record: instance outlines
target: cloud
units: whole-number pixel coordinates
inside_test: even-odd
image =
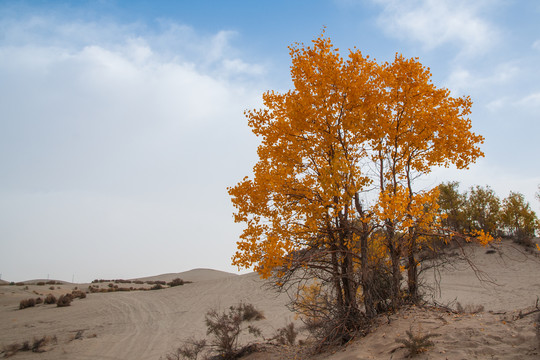
[[[421,43],[426,50],[432,50],[448,44],[453,44],[459,47],[462,53],[472,55],[484,52],[497,40],[497,30],[487,21],[479,15],[482,3],[465,1],[435,0],[373,0],[384,7],[378,21],[380,26],[391,36],[403,39],[411,39]]]
[[[540,107],[540,92],[536,92],[528,95],[521,99],[516,102],[516,105],[531,107]]]
[[[472,72],[460,66],[456,66],[450,73],[444,83],[447,88],[451,90],[453,94],[460,95],[484,89],[489,90],[495,85],[511,83],[520,75],[522,71],[516,63],[512,62],[508,62],[497,65],[487,73],[484,71],[480,71]]]
[[[532,45],[532,48],[538,50],[540,50],[540,40],[536,40]]]
[[[246,125],[243,109],[261,106],[259,83],[265,72],[264,66],[243,60],[230,42],[235,33],[221,31],[204,37],[187,26],[168,24],[161,31],[147,32],[141,24],[125,25],[61,21],[43,16],[22,20],[0,20],[0,28],[9,30],[0,43],[0,94],[3,104],[0,110],[0,165],[4,171],[0,183],[0,227],[4,250],[0,256],[6,277],[22,269],[36,269],[34,262],[44,252],[50,273],[67,281],[82,263],[87,263],[86,282],[96,276],[132,277],[204,266],[230,271],[228,254],[232,254],[239,228],[231,221],[232,210],[226,189],[248,173],[254,162],[256,143]],[[80,248],[87,254],[97,248],[106,248],[105,254],[127,253],[125,262],[109,256],[81,260]],[[13,257],[25,249],[36,249],[33,256]],[[100,263],[100,274],[91,274]],[[45,276],[20,273],[16,276]],[[171,39],[171,34],[182,35]]]

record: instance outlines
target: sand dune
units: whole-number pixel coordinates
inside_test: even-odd
[[[183,272],[163,274],[159,275],[133,279],[133,280],[152,281],[160,280],[169,282],[176,278],[180,278],[186,281],[198,282],[205,281],[222,279],[239,276],[236,274],[210,269],[198,268]]]
[[[48,335],[57,337],[57,344],[52,344],[41,354],[18,352],[13,359],[156,359],[177,346],[182,340],[191,335],[205,337],[204,315],[211,307],[223,309],[240,301],[253,303],[265,313],[267,319],[259,323],[265,336],[269,337],[277,330],[295,317],[286,307],[288,297],[268,289],[256,274],[237,275],[209,269],[197,269],[186,272],[160,275],[141,279],[169,281],[177,277],[194,282],[182,286],[160,290],[88,294],[87,299],[75,299],[71,307],[59,308],[49,305],[42,305],[18,311],[19,300],[45,295],[51,292],[58,296],[75,288],[86,289],[89,284],[66,284],[54,286],[54,290],[49,290],[49,285],[0,286],[0,346]],[[379,320],[376,330],[363,339],[359,339],[336,352],[307,357],[315,359],[347,360],[352,359],[403,359],[406,353],[394,339],[404,336],[407,329],[438,334],[433,340],[436,346],[418,358],[423,359],[538,359],[538,342],[534,328],[535,315],[516,320],[519,310],[532,306],[540,292],[540,262],[538,257],[524,253],[509,242],[496,245],[496,253],[486,254],[486,248],[469,247],[467,251],[481,269],[487,273],[495,283],[481,283],[467,265],[459,262],[455,268],[442,271],[441,293],[434,298],[440,303],[458,301],[464,305],[484,305],[485,311],[478,314],[458,314],[413,308]],[[246,359],[257,360],[294,358],[295,349],[286,350],[269,345],[266,352],[251,355]]]

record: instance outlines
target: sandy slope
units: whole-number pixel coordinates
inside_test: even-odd
[[[5,345],[47,335],[57,335],[58,344],[45,353],[39,354],[39,359],[156,359],[173,348],[184,338],[191,335],[205,337],[204,315],[209,308],[225,308],[240,301],[253,303],[263,310],[267,318],[260,325],[269,334],[286,323],[293,316],[284,308],[287,298],[270,292],[261,287],[262,283],[254,273],[240,276],[209,270],[194,270],[185,274],[181,273],[173,275],[197,282],[164,290],[88,294],[87,299],[76,299],[70,307],[62,308],[46,305],[17,310],[20,299],[37,296],[33,291],[45,294],[52,292],[58,295],[71,289],[74,285],[61,285],[59,290],[49,291],[48,286],[29,286],[27,291],[22,287],[6,286],[0,287],[0,345]],[[19,352],[15,357],[22,359],[36,358],[36,354]],[[79,330],[84,330],[82,339],[72,340]]]
[[[0,346],[47,335],[56,335],[58,341],[43,354],[19,353],[13,359],[156,359],[176,346],[183,339],[191,335],[205,336],[204,314],[211,307],[225,308],[239,301],[251,302],[263,310],[267,318],[260,324],[266,337],[295,317],[286,309],[287,296],[273,294],[255,274],[237,275],[206,269],[197,269],[189,272],[169,274],[145,279],[170,281],[177,276],[194,283],[163,290],[88,294],[87,299],[77,299],[67,309],[41,305],[34,308],[18,310],[18,303],[22,299],[52,292],[58,294],[69,291],[76,286],[84,290],[89,284],[63,284],[50,291],[48,286],[28,285],[28,291],[21,286],[0,286]],[[481,269],[487,272],[497,284],[480,283],[471,270],[464,264],[458,264],[457,269],[442,271],[442,292],[436,299],[440,304],[456,300],[465,305],[483,305],[487,311],[474,315],[460,315],[415,309],[380,319],[377,330],[334,354],[328,353],[308,358],[338,360],[361,359],[403,359],[406,353],[394,339],[403,337],[408,329],[439,334],[434,340],[435,346],[419,358],[430,359],[533,359],[539,357],[532,315],[516,321],[517,311],[533,304],[540,291],[540,262],[538,257],[524,254],[507,243],[497,245],[497,254],[486,254],[484,248],[468,248],[470,254]],[[288,352],[268,346],[269,351],[249,356],[251,360],[294,358],[294,351]],[[81,339],[72,340],[81,329]]]

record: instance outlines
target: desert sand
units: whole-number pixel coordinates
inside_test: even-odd
[[[192,336],[205,337],[204,315],[211,308],[224,309],[241,301],[253,304],[264,312],[266,319],[257,323],[266,338],[271,337],[277,329],[292,321],[302,324],[287,308],[288,297],[284,294],[277,294],[253,273],[238,275],[207,269],[196,269],[186,272],[153,276],[139,280],[160,280],[169,281],[177,277],[193,283],[161,290],[101,293],[91,293],[84,299],[75,299],[69,307],[59,308],[53,305],[39,305],[19,311],[19,300],[51,294],[58,296],[75,288],[86,290],[90,284],[61,284],[50,290],[50,285],[31,285],[39,280],[28,281],[24,286],[0,285],[0,351],[9,344],[46,336],[56,336],[56,342],[46,346],[43,353],[19,352],[12,359],[158,359],[179,345],[183,339]],[[395,338],[405,338],[405,330],[433,334],[434,346],[416,358],[423,359],[536,359],[540,357],[539,342],[535,329],[536,314],[518,318],[519,311],[533,310],[537,298],[540,294],[540,257],[527,253],[510,242],[494,244],[495,253],[486,254],[486,248],[471,245],[465,250],[490,280],[482,283],[465,262],[459,262],[453,267],[441,271],[441,292],[433,294],[435,302],[455,308],[458,301],[463,307],[483,305],[484,310],[476,314],[458,313],[435,309],[410,307],[397,314],[381,317],[368,336],[354,340],[342,348],[316,355],[306,355],[297,348],[285,348],[267,344],[262,352],[249,355],[245,359],[254,360],[308,358],[320,360],[385,359],[404,359],[407,352]],[[429,273],[424,276],[427,283],[433,283],[433,276]],[[99,287],[106,288],[108,283],[101,283]]]

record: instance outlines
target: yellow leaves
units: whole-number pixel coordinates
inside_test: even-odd
[[[429,226],[436,221],[438,206],[437,202],[438,194],[437,188],[415,194],[410,194],[406,188],[399,185],[393,189],[387,189],[379,194],[379,200],[374,209],[374,213],[382,220],[391,220],[395,231],[406,231],[413,226],[420,227]]]
[[[538,251],[540,251],[540,245],[539,244],[535,244]]]
[[[252,267],[266,278],[276,269],[288,268],[292,254],[309,246],[316,248],[337,246],[346,251],[359,251],[359,237],[343,227],[354,221],[362,228],[373,229],[391,224],[394,232],[406,240],[405,234],[436,228],[439,222],[436,190],[413,192],[411,184],[416,175],[429,172],[432,166],[454,164],[459,168],[467,166],[482,154],[478,147],[483,138],[471,132],[469,114],[472,103],[469,97],[452,98],[447,88],[438,89],[431,81],[431,72],[415,58],[408,59],[397,53],[393,62],[380,64],[355,49],[344,59],[324,33],[308,47],[298,43],[290,48],[293,89],[284,93],[269,91],[263,94],[264,109],[246,110],[244,114],[253,133],[262,140],[257,152],[259,160],[253,169],[253,177],[245,178],[228,191],[235,209],[234,221],[245,224],[232,264],[246,268]],[[374,233],[369,236],[368,257],[374,261],[384,258],[388,251],[384,236]],[[359,213],[355,210],[354,194],[377,190],[376,201]],[[334,234],[344,230],[348,235],[340,237]],[[414,238],[423,241],[423,237],[416,234]]]
[[[485,246],[492,242],[494,239],[489,233],[485,233],[484,231],[480,229],[481,230],[473,230],[470,235],[472,237],[467,239],[469,241],[474,241],[478,243],[483,246]]]
[[[314,280],[310,283],[301,285],[297,293],[297,297],[296,302],[297,308],[296,310],[301,314],[306,317],[317,318],[317,310],[324,308],[325,302],[325,297],[324,290],[321,284],[318,281]]]

